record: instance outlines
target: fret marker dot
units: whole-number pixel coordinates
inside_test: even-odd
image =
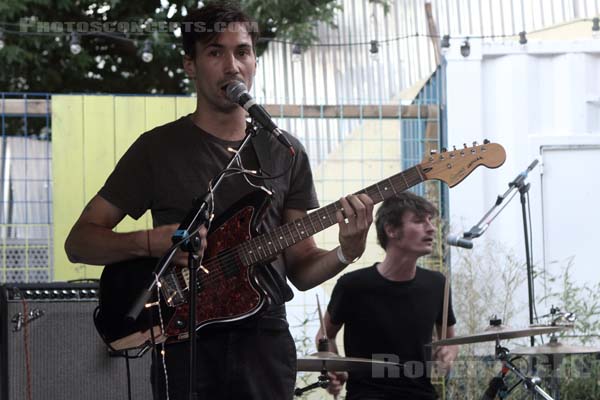
[[[281,236],[278,238],[281,240],[284,238]]]

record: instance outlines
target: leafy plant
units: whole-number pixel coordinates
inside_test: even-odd
[[[76,23],[92,24],[125,22],[140,27],[179,22],[190,9],[199,3],[195,0],[174,0],[170,1],[144,0],[137,1],[109,0],[102,1],[82,0],[75,2],[68,0],[5,0],[0,3],[0,29],[4,35],[5,48],[0,49],[0,91],[18,91],[64,93],[159,93],[180,94],[194,92],[181,66],[182,54],[180,39],[169,29],[139,29],[135,32],[113,29],[117,32],[90,32],[79,35],[81,51],[77,56],[71,53],[71,31],[78,29]],[[263,39],[259,44],[258,51],[263,52],[271,39],[284,39],[307,47],[318,40],[314,27],[319,22],[333,24],[334,15],[340,8],[335,0],[242,0],[240,5],[257,19]],[[146,40],[152,40],[153,61],[147,63],[141,62],[141,53]],[[38,23],[47,23],[48,28],[52,21],[58,29],[47,29],[47,33],[38,31]]]

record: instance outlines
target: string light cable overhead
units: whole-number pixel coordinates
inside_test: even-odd
[[[62,30],[48,29],[34,31],[27,29],[29,25],[24,26],[20,23],[0,22],[0,52],[5,46],[10,45],[10,37],[14,36],[47,37],[55,37],[58,41],[62,37],[68,40],[70,52],[75,56],[81,53],[84,49],[81,43],[81,36],[95,36],[115,40],[126,41],[138,47],[138,53],[143,62],[150,63],[154,58],[153,47],[158,46],[168,46],[174,48],[180,48],[179,38],[180,34],[180,27],[166,31],[161,30],[153,32],[127,32],[79,31],[72,28],[79,25],[74,23]],[[518,42],[522,45],[528,44],[527,32],[522,31],[514,34],[490,35],[449,36],[449,34],[439,35],[430,35],[417,32],[385,39],[364,41],[333,43],[325,43],[319,42],[310,44],[310,47],[365,47],[372,59],[376,60],[381,46],[407,40],[421,38],[432,38],[440,40],[440,47],[446,52],[450,46],[450,38],[462,40],[461,53],[464,57],[468,57],[470,53],[470,40],[476,40],[518,38]],[[290,46],[293,60],[298,61],[302,56],[307,45],[282,39],[261,37],[258,41],[280,43]],[[600,37],[600,18],[596,17],[591,19],[583,19],[592,22],[592,37]],[[150,39],[162,36],[159,41]],[[177,26],[171,23],[170,27]]]

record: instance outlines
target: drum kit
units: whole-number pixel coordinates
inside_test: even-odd
[[[600,353],[600,347],[590,347],[569,345],[559,342],[555,334],[573,327],[570,325],[557,325],[531,326],[520,329],[514,329],[502,325],[500,320],[492,319],[489,326],[483,332],[441,340],[431,343],[432,347],[451,345],[460,345],[484,342],[495,342],[495,358],[502,363],[502,372],[492,380],[481,400],[491,400],[498,396],[502,399],[506,398],[510,392],[522,383],[527,390],[534,396],[548,400],[559,400],[559,383],[556,374],[552,373],[552,397],[540,387],[541,380],[537,377],[525,375],[513,362],[513,356],[548,357],[552,360],[551,367],[553,371],[558,368],[557,358],[570,355]],[[327,351],[327,344],[320,343],[319,352],[297,359],[297,371],[321,372],[318,381],[304,388],[297,388],[295,394],[300,397],[304,392],[319,387],[326,388],[329,383],[328,371],[343,371],[350,372],[380,367],[401,367],[400,364],[384,361],[361,358],[343,357]],[[511,352],[507,348],[500,345],[501,340],[529,337],[547,334],[551,334],[551,338],[549,343],[532,347],[519,347]],[[508,389],[503,378],[510,372],[517,378],[517,384]]]

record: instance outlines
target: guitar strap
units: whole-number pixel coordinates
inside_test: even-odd
[[[284,273],[271,264],[268,264],[263,267],[255,268],[257,272],[264,289],[269,293],[269,297],[272,303],[276,305],[281,305],[293,298],[293,292],[287,283]],[[271,175],[275,175],[277,171],[276,167],[275,158],[277,154],[273,154],[272,150],[274,139],[266,130],[260,129],[252,138],[252,145],[257,157],[257,162],[261,173]],[[273,191],[272,187],[267,184],[268,180],[260,179],[262,185]],[[279,142],[274,144],[279,147]]]

